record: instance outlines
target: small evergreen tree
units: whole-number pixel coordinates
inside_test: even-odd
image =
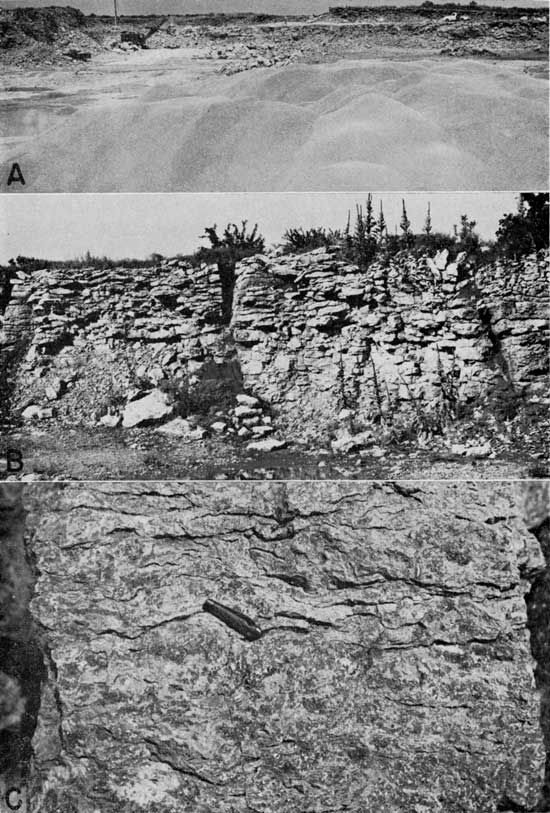
[[[366,242],[366,234],[365,221],[363,214],[362,206],[358,204],[356,206],[356,219],[354,237],[354,246],[359,256],[363,256],[365,252]]]
[[[369,194],[367,198],[365,215],[361,206],[357,204],[356,211],[356,224],[352,251],[355,261],[362,268],[366,269],[375,257],[377,250],[377,226],[373,211],[372,196]]]
[[[413,236],[411,230],[411,224],[407,214],[405,203],[404,199],[402,199],[402,214],[400,222],[400,228],[402,232],[402,241],[404,246],[408,248],[412,245]]]
[[[344,245],[347,255],[351,254],[353,246],[353,237],[351,233],[351,210],[348,209],[348,214],[346,226],[344,232]]]
[[[378,235],[379,243],[384,243],[387,236],[387,227],[383,211],[382,201],[380,201],[379,215],[377,221]]]
[[[424,226],[424,232],[429,239],[432,232],[431,208],[430,202],[428,202],[427,207],[427,212],[425,221]]]
[[[367,197],[366,207],[365,224],[365,233],[368,241],[372,236],[373,238],[376,223],[373,211],[372,195],[369,193]]]

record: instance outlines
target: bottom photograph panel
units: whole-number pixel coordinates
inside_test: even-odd
[[[548,810],[547,752],[550,740],[549,535],[548,483],[318,482],[297,483],[9,483],[0,488],[0,771],[3,810],[93,813],[132,811],[228,813],[307,811],[443,812]]]

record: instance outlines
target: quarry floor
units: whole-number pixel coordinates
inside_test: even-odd
[[[444,451],[405,447],[386,447],[383,458],[353,453],[334,455],[325,448],[296,443],[272,452],[247,452],[246,446],[222,439],[210,438],[200,441],[183,442],[180,438],[166,438],[146,428],[128,431],[97,428],[62,428],[58,426],[53,430],[38,429],[15,433],[4,439],[3,446],[22,450],[24,469],[9,479],[42,480],[105,480],[246,479],[295,480],[423,479],[503,480],[548,476],[548,472],[536,458],[517,449],[495,458],[464,457]]]
[[[10,185],[9,192],[274,191],[382,189],[490,189],[545,188],[546,178],[547,62],[539,59],[461,58],[434,55],[434,49],[378,48],[374,45],[365,53],[352,52],[347,59],[246,70],[228,77],[216,74],[228,60],[196,59],[201,49],[189,48],[100,53],[79,66],[3,67],[0,113],[4,123],[0,145],[0,158],[5,168],[17,159],[27,183]],[[339,124],[344,118],[350,123],[344,132]]]

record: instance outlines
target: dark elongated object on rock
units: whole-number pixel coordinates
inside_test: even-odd
[[[92,56],[91,52],[85,52],[74,49],[70,49],[70,50],[64,53],[64,55],[74,60],[86,62],[91,60]]]
[[[236,631],[248,640],[252,641],[261,637],[262,632],[251,618],[236,610],[224,606],[213,600],[207,599],[203,605],[203,610],[212,614],[224,623]]]

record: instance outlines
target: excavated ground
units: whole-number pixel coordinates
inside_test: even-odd
[[[440,449],[421,449],[415,444],[385,448],[381,457],[364,453],[333,454],[330,450],[291,443],[284,449],[268,452],[247,452],[245,446],[214,438],[182,443],[179,438],[169,439],[144,428],[127,433],[99,428],[62,428],[51,423],[51,429],[6,433],[0,445],[0,453],[9,448],[22,450],[24,469],[18,473],[0,472],[0,478],[35,480],[114,480],[135,479],[148,480],[185,478],[194,480],[225,479],[315,480],[342,479],[478,479],[482,480],[549,477],[545,440],[542,453],[538,429],[531,439],[527,436],[529,449],[520,441],[510,450],[484,459],[453,454],[442,444]]]
[[[12,184],[7,191],[253,191],[374,188],[479,189],[544,188],[547,175],[546,152],[548,23],[544,13],[468,12],[449,22],[441,10],[424,14],[401,11],[379,13],[366,20],[321,19],[265,22],[242,19],[181,21],[157,31],[147,42],[148,50],[120,50],[120,32],[106,20],[67,25],[49,41],[29,39],[5,50],[1,107],[4,123],[0,157],[7,167],[17,159],[23,168],[26,185]],[[136,34],[145,34],[155,21],[129,19],[121,25]],[[91,54],[89,63],[68,59],[67,48]],[[343,133],[337,123],[344,117],[353,125]]]

